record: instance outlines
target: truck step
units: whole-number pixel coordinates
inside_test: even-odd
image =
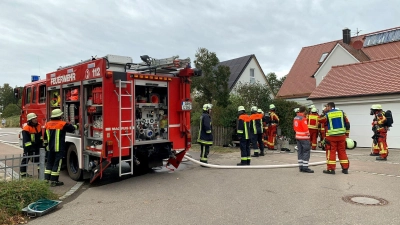
[[[126,172],[128,173],[121,173],[120,176],[127,175],[132,175],[134,173],[130,172]]]
[[[132,162],[134,160],[130,159],[127,159],[129,160],[122,160],[120,161],[127,162]]]
[[[121,110],[132,110],[132,108],[121,108]]]
[[[128,149],[132,147],[130,146],[123,146],[125,147],[121,147],[121,149]]]
[[[124,120],[126,121],[121,121],[121,123],[130,122],[132,122],[132,120]]]
[[[122,94],[119,96],[124,96],[131,97],[133,95],[127,94]]]
[[[126,134],[121,134],[121,136],[129,136],[133,134],[131,133],[124,133]]]

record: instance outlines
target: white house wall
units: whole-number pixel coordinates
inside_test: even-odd
[[[246,83],[250,83],[250,69],[254,69],[254,72],[255,82],[258,82],[262,84],[266,84],[266,79],[264,76],[263,72],[259,66],[258,65],[254,57],[253,57],[247,66],[244,70],[238,81],[237,81],[235,85],[232,89],[233,90],[236,88],[239,83],[243,83],[242,84]],[[270,95],[271,99],[275,98],[274,97],[273,94]],[[234,91],[230,92],[233,93],[234,93]]]
[[[328,56],[324,62],[314,76],[316,80],[316,86],[318,86],[323,79],[324,76],[330,71],[332,66],[342,65],[355,63],[359,62],[358,60],[347,51],[339,44],[337,44],[330,54]]]
[[[358,147],[363,147],[370,148],[372,144],[372,139],[373,133],[371,129],[372,125],[373,116],[370,115],[370,109],[372,104],[381,104],[384,111],[391,110],[393,115],[394,123],[388,132],[387,142],[390,149],[395,148],[400,150],[400,121],[400,99],[400,95],[390,95],[386,96],[347,98],[322,100],[314,100],[315,106],[321,110],[326,103],[332,101],[335,103],[336,107],[345,112],[350,122],[351,127],[350,130],[350,137],[356,141]]]

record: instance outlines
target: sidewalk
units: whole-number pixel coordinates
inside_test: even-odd
[[[63,186],[54,187],[50,187],[51,190],[55,193],[61,197],[71,190],[78,182],[71,179],[68,174],[67,170],[62,170],[60,174],[59,180],[65,183],[64,184]],[[0,159],[4,159],[5,157],[10,158],[14,155],[14,157],[18,157],[23,154],[23,150],[19,147],[6,144],[0,142]],[[0,168],[0,180],[4,180],[4,170]],[[7,170],[7,180],[11,180],[10,174],[11,174],[10,170]],[[18,168],[14,168],[15,173],[19,173],[19,169]],[[17,160],[14,160],[14,165],[18,164]],[[37,175],[36,173],[35,176]]]

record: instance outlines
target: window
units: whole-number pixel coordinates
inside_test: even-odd
[[[319,63],[322,63],[325,59],[328,54],[327,52],[325,53],[323,53],[319,61]]]
[[[40,87],[39,85],[39,103],[45,103],[46,95],[46,87],[45,85],[41,85]]]
[[[37,103],[37,88],[35,85],[33,88],[32,103]]]
[[[255,82],[255,78],[254,69],[250,69],[250,84],[254,84]]]
[[[31,98],[31,91],[32,93],[31,87],[30,87],[26,89],[25,96],[25,105],[28,104],[30,104]]]

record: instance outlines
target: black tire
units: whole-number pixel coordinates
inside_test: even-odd
[[[79,168],[79,164],[77,152],[76,147],[75,145],[71,144],[68,149],[67,154],[67,169],[68,173],[71,178],[72,179],[76,181],[82,180],[83,175],[83,171],[80,169]]]

